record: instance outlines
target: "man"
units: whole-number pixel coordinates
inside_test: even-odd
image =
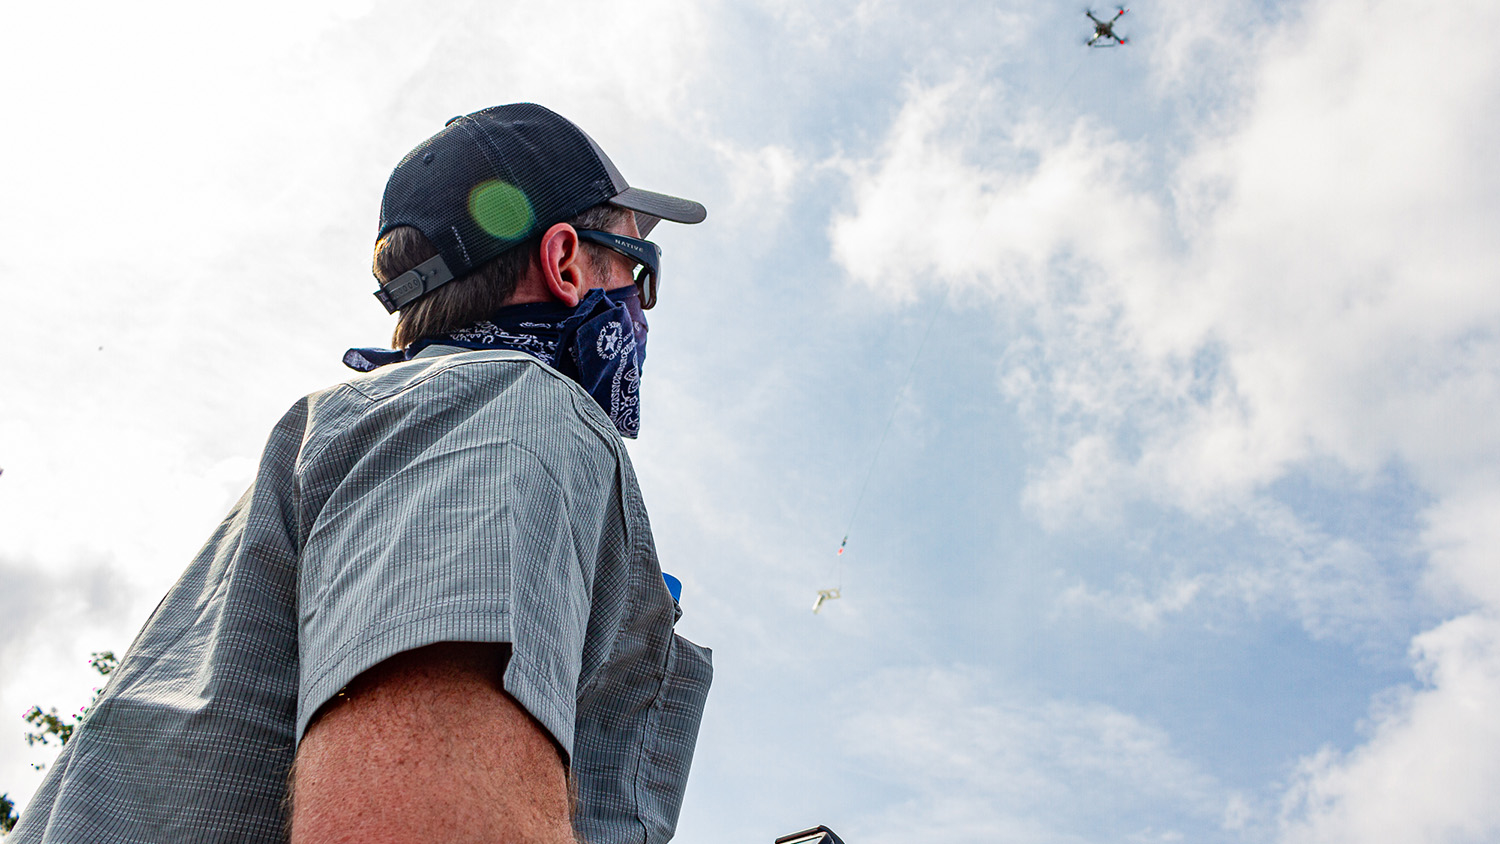
[[[638,383],[659,272],[659,249],[641,239],[660,218],[695,224],[706,216],[699,204],[629,187],[601,149],[575,125],[540,106],[516,103],[457,118],[401,160],[386,186],[375,258],[379,301],[399,316],[395,350],[351,349],[345,362],[367,374],[298,401],[273,431],[252,486],[148,621],[84,725],[65,748],[15,830],[12,842],[273,841],[313,842],[664,841],[672,836],[711,673],[708,652],[671,632],[679,611],[655,557],[645,510],[622,440],[639,427]]]

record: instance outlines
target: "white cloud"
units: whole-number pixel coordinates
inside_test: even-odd
[[[1500,490],[1492,488],[1451,495],[1425,512],[1426,527],[1422,537],[1433,564],[1432,585],[1440,593],[1457,594],[1491,608],[1500,607],[1500,519]]]
[[[1011,375],[1028,388],[1040,387],[1048,424],[1082,419],[1073,441],[1137,434],[1134,454],[1088,446],[1094,458],[1064,470],[1091,473],[1119,460],[1143,469],[1155,492],[1182,506],[1254,490],[1313,454],[1330,454],[1365,472],[1396,458],[1412,462],[1430,483],[1455,483],[1476,454],[1495,455],[1500,437],[1486,421],[1500,389],[1500,348],[1489,326],[1500,309],[1500,296],[1487,281],[1498,251],[1484,236],[1497,211],[1489,186],[1500,173],[1484,150],[1495,129],[1460,103],[1488,101],[1495,77],[1471,66],[1411,82],[1414,46],[1389,53],[1355,48],[1341,20],[1370,20],[1372,9],[1336,7],[1323,12],[1331,32],[1283,39],[1267,49],[1252,104],[1233,120],[1240,128],[1179,161],[1177,195],[1163,198],[1132,182],[1130,175],[1145,153],[1082,121],[1060,141],[1038,126],[1020,126],[1007,138],[974,138],[960,116],[989,97],[962,77],[942,87],[913,89],[878,158],[852,167],[854,212],[836,219],[830,232],[835,256],[854,280],[891,297],[911,296],[921,283],[979,287],[1000,294],[1036,331],[1030,354],[1014,363],[1045,367],[1046,384]],[[1460,32],[1436,24],[1414,33],[1409,24],[1401,41],[1435,49]],[[998,146],[1032,167],[986,167]],[[1469,89],[1469,96],[1424,97],[1428,84]],[[1173,218],[1168,208],[1191,208],[1193,218]],[[1192,235],[1185,250],[1175,239],[1178,230]],[[1393,10],[1380,22],[1402,26]]]
[[[1394,460],[1408,463],[1435,489],[1453,489],[1500,454],[1500,436],[1489,422],[1500,392],[1500,342],[1490,328],[1500,309],[1500,295],[1487,280],[1500,250],[1480,235],[1497,217],[1495,194],[1479,189],[1500,177],[1483,141],[1496,130],[1458,103],[1490,100],[1496,74],[1443,72],[1427,82],[1469,87],[1471,96],[1423,97],[1424,84],[1389,85],[1391,73],[1412,77],[1409,52],[1355,51],[1340,21],[1372,10],[1319,7],[1330,31],[1283,39],[1267,51],[1257,97],[1242,117],[1242,128],[1179,162],[1179,194],[1170,204],[1193,209],[1195,219],[1168,220],[1163,199],[1131,184],[1126,174],[1135,151],[1082,122],[1062,141],[1033,126],[987,142],[1035,156],[1030,169],[994,169],[974,162],[978,150],[954,117],[984,97],[967,91],[965,80],[912,92],[878,159],[853,167],[854,212],[836,219],[830,232],[835,256],[854,280],[890,297],[910,296],[921,283],[979,287],[999,294],[1032,333],[1014,346],[1002,383],[1039,418],[1038,429],[1056,437],[1057,462],[1039,477],[1031,493],[1043,511],[1094,500],[1090,491],[1128,480],[1140,494],[1199,512],[1223,498],[1242,499],[1313,455],[1332,456],[1367,474]],[[1433,48],[1460,33],[1438,25],[1414,32],[1404,38]],[[1171,236],[1174,225],[1194,235],[1185,250]]]
[[[1246,0],[1232,0],[1217,2],[1193,2],[1189,0],[1156,0],[1148,7],[1135,9],[1124,19],[1121,31],[1130,37],[1136,49],[1152,67],[1151,81],[1159,93],[1184,94],[1217,102],[1241,92],[1236,89],[1246,67],[1255,61],[1261,39],[1269,31],[1266,18],[1276,8]]]
[[[963,75],[935,88],[912,87],[877,161],[851,164],[855,212],[835,218],[830,233],[834,256],[856,281],[892,298],[912,297],[919,284],[984,285],[1026,306],[1048,301],[1048,264],[1078,252],[1126,266],[1159,261],[1152,251],[1161,238],[1154,232],[1160,213],[1150,199],[1121,190],[1130,162],[1129,149],[1085,122],[1057,144],[1036,126],[1021,127],[1012,138],[984,138],[986,156],[1039,157],[1035,167],[1024,173],[989,169],[969,161],[978,140],[965,128],[961,113],[996,96]],[[1078,307],[1101,306],[1103,302],[1082,302]],[[1097,201],[1114,192],[1113,201]]]
[[[1121,620],[1141,629],[1157,629],[1164,617],[1182,612],[1194,604],[1204,590],[1204,577],[1178,578],[1167,583],[1151,595],[1146,594],[1138,582],[1127,583],[1125,589],[1108,591],[1096,590],[1083,583],[1076,583],[1064,590],[1058,599],[1064,609],[1088,611]]]
[[[1323,636],[1409,607],[1416,599],[1379,586],[1379,561],[1354,538],[1330,535],[1302,547],[1311,529],[1253,515],[1273,506],[1273,483],[1318,460],[1332,460],[1349,473],[1352,492],[1401,466],[1432,502],[1425,515],[1429,579],[1457,606],[1485,607],[1417,637],[1413,657],[1429,684],[1374,720],[1370,741],[1347,755],[1328,753],[1306,761],[1284,832],[1290,840],[1470,841],[1492,838],[1500,824],[1490,798],[1500,790],[1500,740],[1479,714],[1500,707],[1500,644],[1491,614],[1500,610],[1500,578],[1493,563],[1500,470],[1500,289],[1493,285],[1500,223],[1500,57],[1473,36],[1500,28],[1500,7],[1475,1],[1436,8],[1402,0],[1324,0],[1300,8],[1270,36],[1245,45],[1244,73],[1219,92],[1245,91],[1198,126],[1186,153],[1168,157],[1174,187],[1166,194],[1132,181],[1130,165],[1150,152],[1081,120],[1064,136],[1027,124],[1002,137],[975,138],[965,115],[989,96],[961,77],[949,85],[912,89],[878,156],[851,166],[853,209],[831,225],[834,254],[854,282],[897,300],[924,283],[996,295],[1019,336],[1001,366],[1000,385],[1031,425],[1042,454],[1026,494],[1035,514],[1055,528],[1077,519],[1116,519],[1131,500],[1174,509],[1207,523],[1251,516],[1259,535],[1288,551],[1281,565],[1199,572],[1115,593],[1077,586],[1065,600],[1147,626],[1218,594],[1262,592]],[[1170,37],[1180,40],[1156,68],[1162,91],[1177,85],[1199,22]]]
[[[19,716],[34,706],[57,710],[67,718],[87,702],[91,687],[99,685],[101,679],[86,666],[89,653],[112,648],[121,654],[134,629],[120,630],[113,621],[129,609],[130,589],[111,558],[94,556],[68,560],[66,566],[28,556],[0,558],[0,681],[0,739],[0,789],[22,804],[42,776],[32,765],[49,763],[57,746],[30,748],[21,741],[24,725]]]
[[[1183,617],[1208,625],[1224,617],[1260,616],[1272,612],[1298,620],[1311,638],[1379,648],[1403,640],[1415,613],[1406,594],[1415,581],[1394,563],[1379,558],[1389,548],[1371,548],[1357,539],[1311,528],[1287,507],[1259,501],[1236,514],[1215,517],[1221,531],[1239,538],[1198,547],[1195,554],[1175,554],[1175,569],[1155,579],[1127,571],[1101,586],[1077,579],[1059,594],[1057,612],[1109,619],[1142,630],[1160,630],[1166,622]],[[1232,518],[1237,524],[1222,524]]]
[[[808,168],[791,149],[781,145],[772,144],[755,148],[743,148],[723,139],[714,144],[714,150],[722,162],[730,192],[727,225],[763,236],[774,229],[785,213],[800,179]],[[762,248],[771,248],[768,243]]]
[[[987,842],[1020,836],[1029,841],[1115,840],[1136,835],[1142,840],[1172,840],[1182,832],[1171,825],[1182,820],[1212,829],[1230,805],[1213,780],[1176,754],[1165,731],[1104,705],[1032,698],[1002,691],[991,677],[967,667],[885,670],[851,693],[852,713],[842,731],[849,753],[865,763],[865,773],[893,784],[906,799],[866,822],[860,840],[901,841]]]
[[[1493,716],[1495,703],[1500,700],[1500,624],[1493,616],[1477,614],[1454,619],[1416,638],[1413,649],[1425,687],[1404,695],[1375,714],[1370,741],[1345,756],[1328,750],[1304,760],[1284,805],[1283,841],[1327,843],[1380,841],[1389,844],[1412,842],[1475,842],[1493,840],[1500,823],[1500,803],[1494,799],[1500,778],[1500,724]]]

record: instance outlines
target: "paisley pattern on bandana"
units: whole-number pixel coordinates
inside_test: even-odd
[[[490,321],[482,321],[448,335],[449,340],[469,343],[483,348],[498,347],[509,348],[529,353],[551,365],[555,365],[558,343],[557,339],[545,340],[535,334],[523,333],[528,329],[551,329],[552,324],[520,322],[515,332],[510,332]]]
[[[403,351],[369,348],[349,349],[343,362],[355,370],[366,371],[411,358],[430,345],[444,345],[470,349],[504,348],[528,353],[576,381],[597,401],[623,437],[636,438],[640,425],[639,379],[645,356],[647,323],[634,286],[608,291],[593,289],[572,309],[557,303],[532,303],[503,308],[491,317],[449,334],[423,338]]]
[[[610,299],[611,308],[578,326],[571,348],[577,372],[569,372],[565,367],[558,367],[576,380],[599,402],[623,437],[636,438],[640,425],[639,381],[641,365],[644,359],[644,318],[637,322],[627,303]],[[625,288],[634,303],[635,287]]]

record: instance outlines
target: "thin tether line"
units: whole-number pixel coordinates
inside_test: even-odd
[[[932,330],[943,309],[945,297],[939,299],[927,324],[902,384],[897,394],[869,464],[851,512],[838,551],[837,588],[841,593],[844,552],[854,524],[860,510],[888,434]],[[1050,112],[1079,71],[1088,56],[1085,51],[1041,113],[1043,118]]]
[[[946,297],[938,299],[914,354],[902,384],[898,391],[876,447],[872,456],[846,526],[846,530],[840,545],[838,553],[837,589],[842,590],[843,553],[876,467],[885,442],[902,400],[910,384],[913,375],[932,330],[943,309]]]
[[[1061,95],[1066,90],[1074,77],[1081,68],[1088,54],[1088,52],[1083,53],[1071,72],[1053,96],[1046,107],[1042,111],[1040,116],[1045,117],[1049,114],[1053,106],[1055,106]]]

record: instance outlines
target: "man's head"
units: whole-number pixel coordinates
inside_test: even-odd
[[[630,187],[598,145],[573,123],[538,105],[515,104],[487,109],[449,121],[444,129],[411,151],[395,168],[385,190],[374,265],[382,289],[376,295],[389,310],[403,312],[395,341],[400,347],[435,331],[450,330],[484,317],[500,306],[525,301],[572,300],[566,292],[616,284],[607,277],[629,263],[623,254],[579,239],[576,230],[598,230],[638,237],[646,235],[659,219],[696,224],[707,215],[699,203]],[[539,270],[545,293],[534,285]]]

